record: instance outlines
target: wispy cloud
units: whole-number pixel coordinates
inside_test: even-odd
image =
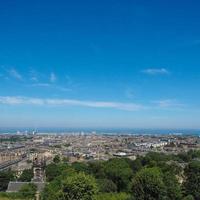
[[[30,75],[30,80],[36,82],[38,82],[38,75],[36,71],[32,69],[32,71],[31,69],[29,73]]]
[[[20,96],[0,96],[0,104],[13,105],[25,105],[46,106],[74,106],[83,107],[100,108],[104,108],[120,110],[129,111],[135,111],[154,110],[161,109],[161,110],[165,109],[170,110],[176,110],[176,111],[180,109],[182,110],[187,106],[184,104],[178,102],[178,101],[171,99],[161,100],[150,102],[152,103],[148,105],[133,103],[127,103],[108,101],[90,101],[86,100],[68,99],[48,98],[36,98]]]
[[[56,75],[52,72],[50,75],[50,82],[53,83],[57,80],[57,79]]]
[[[142,69],[142,73],[143,73],[150,75],[165,75],[169,74],[169,71],[167,69],[163,68],[151,68],[143,70]]]
[[[59,86],[54,84],[46,83],[35,83],[27,86],[36,87],[40,87],[47,88],[50,87],[48,88],[59,90],[64,92],[71,91],[71,89],[67,87]]]
[[[72,91],[72,89],[67,87],[58,86],[54,86],[55,89],[65,92]]]
[[[180,108],[186,106],[184,104],[180,103],[176,100],[172,99],[167,99],[163,100],[160,100],[152,102],[155,104],[160,108]]]
[[[85,101],[70,99],[51,99],[47,98],[45,99],[39,98],[35,98],[16,96],[0,96],[0,104],[17,105],[33,105],[42,106],[40,105],[47,106],[45,105],[54,106],[79,106],[83,107],[102,108],[109,108],[121,110],[132,111],[136,111],[146,109],[143,105],[136,104],[132,103],[110,102],[100,101]]]
[[[12,68],[13,69],[8,70],[9,75],[14,78],[18,80],[22,80],[22,76],[16,69]]]

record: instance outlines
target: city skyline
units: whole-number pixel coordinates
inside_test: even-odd
[[[199,58],[200,46],[200,14],[198,10],[200,4],[197,0],[192,4],[188,2],[163,2],[155,1],[151,2],[143,1],[106,1],[96,2],[92,1],[64,2],[34,2],[21,1],[17,2],[2,2],[0,9],[0,20],[1,24],[0,41],[0,127],[67,127],[134,128],[187,128],[200,129],[199,121],[200,115],[199,106],[200,62]]]

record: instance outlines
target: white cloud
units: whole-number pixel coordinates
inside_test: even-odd
[[[38,78],[34,76],[33,77],[32,75],[31,80],[37,82],[38,80]]]
[[[175,110],[184,109],[186,105],[180,103],[175,100],[170,99],[155,101],[151,102],[154,104],[149,105],[130,103],[115,102],[109,101],[88,101],[73,99],[68,99],[48,98],[37,98],[18,96],[0,96],[0,104],[13,105],[25,105],[46,106],[74,106],[83,107],[100,108],[104,108],[120,110],[131,111],[153,110],[158,109],[164,109],[171,110],[171,109]]]
[[[35,98],[16,96],[0,96],[0,104],[15,105],[38,105],[61,106],[79,106],[84,107],[103,108],[111,108],[120,110],[135,111],[142,110],[146,108],[142,105],[131,103],[110,102],[100,101],[83,101],[71,99],[51,99],[47,98],[45,99],[39,98]]]
[[[50,75],[50,82],[54,83],[57,79],[56,75],[52,72]]]
[[[8,96],[4,97],[0,97],[0,103],[3,104],[15,105],[26,104],[39,105],[43,105],[44,101],[43,103],[42,99],[34,98],[17,97],[13,97]]]
[[[9,75],[14,78],[20,80],[22,80],[22,75],[17,71],[13,68],[9,70],[8,71]]]
[[[164,100],[155,101],[152,103],[154,103],[160,108],[178,108],[186,106],[185,105],[180,103],[175,100],[171,99],[166,99]]]
[[[146,69],[142,71],[143,73],[151,75],[164,75],[169,74],[169,71],[167,69],[163,68],[148,68],[150,69]]]

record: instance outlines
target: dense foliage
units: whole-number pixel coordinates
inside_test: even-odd
[[[143,157],[138,157],[135,161],[125,158],[114,158],[107,161],[97,161],[82,163],[77,162],[70,165],[61,161],[48,165],[46,169],[47,174],[47,178],[50,182],[46,186],[42,196],[43,200],[60,199],[58,200],[70,199],[73,195],[73,199],[85,199],[98,200],[100,199],[121,200],[175,200],[189,199],[199,200],[200,194],[200,161],[193,161],[200,158],[200,151],[190,151],[187,153],[182,153],[178,155],[168,155],[160,153],[149,153]],[[82,176],[81,180],[78,179]],[[84,189],[85,186],[88,190]]]
[[[194,161],[190,163],[189,164],[185,170],[185,175],[186,179],[184,185],[185,190],[186,194],[194,195],[193,196],[194,198],[200,200],[200,161]]]
[[[67,177],[62,186],[62,194],[60,194],[64,197],[63,199],[69,200],[73,199],[74,200],[92,200],[94,195],[96,194],[98,190],[95,179],[92,176],[86,175],[83,173],[79,173]]]
[[[133,179],[132,184],[132,188],[133,196],[134,196],[136,200],[157,199],[165,199],[166,193],[164,182],[162,178],[162,175],[161,171],[157,168],[145,168],[141,170],[140,170]]]
[[[182,153],[178,155],[168,155],[160,153],[149,153],[143,157],[138,157],[135,161],[125,158],[114,158],[107,161],[76,162],[70,165],[66,160],[62,160],[60,157],[56,156],[53,163],[46,166],[45,170],[46,174],[47,183],[41,195],[41,200],[102,200],[100,199],[109,200],[200,200],[200,151],[190,151],[187,153]],[[10,176],[8,172],[0,172],[0,179],[2,176],[1,190],[5,190],[7,184]],[[24,195],[30,192],[30,195],[35,193],[34,190],[26,186]],[[23,191],[20,191],[22,197]]]

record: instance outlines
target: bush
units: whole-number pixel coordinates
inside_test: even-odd
[[[31,183],[23,185],[19,192],[24,199],[34,199],[37,189],[37,186],[34,184]]]

